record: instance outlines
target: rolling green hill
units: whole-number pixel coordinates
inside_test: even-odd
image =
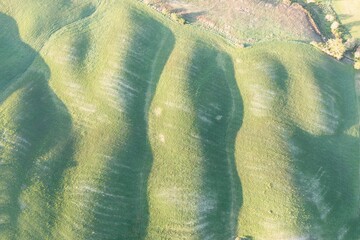
[[[81,1],[57,0],[52,2],[31,0],[26,2],[0,0],[0,212],[0,240],[50,239],[124,239],[128,240],[193,239],[225,240],[243,236],[254,239],[360,239],[360,179],[359,116],[354,81],[355,73],[352,67],[328,57],[309,45],[298,42],[270,42],[239,50],[218,36],[189,25],[181,25],[168,19],[140,2],[130,0],[114,1]]]

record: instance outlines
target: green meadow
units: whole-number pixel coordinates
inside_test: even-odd
[[[102,239],[147,240],[194,239],[233,240],[237,237],[248,239],[296,239],[353,240],[360,239],[360,157],[359,104],[355,89],[356,73],[352,66],[335,60],[305,43],[293,41],[272,41],[240,49],[230,44],[224,38],[191,25],[180,25],[138,1],[87,0],[83,1],[58,0],[50,2],[45,0],[12,1],[0,0],[0,240],[95,240]]]
[[[360,2],[356,0],[332,0],[332,4],[334,8],[338,14],[341,21],[344,25],[349,31],[353,37],[358,38],[360,38],[360,12],[359,10],[360,6]]]

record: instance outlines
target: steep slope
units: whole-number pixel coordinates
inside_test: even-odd
[[[136,1],[101,1],[90,14],[80,15],[90,3],[59,0],[43,8],[44,13],[24,14],[25,8],[36,9],[36,1],[29,1],[23,6],[14,2],[1,1],[0,7],[10,15],[0,14],[0,24],[6,31],[0,32],[0,177],[0,239],[233,239],[237,236],[246,235],[258,239],[356,239],[359,235],[359,169],[360,163],[359,134],[353,71],[351,67],[336,61],[301,43],[275,42],[238,50],[216,36],[189,26],[180,26]],[[55,6],[62,7],[58,13]]]

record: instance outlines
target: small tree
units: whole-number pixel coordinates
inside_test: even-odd
[[[356,60],[355,59],[354,67],[355,69],[360,70],[360,59]]]
[[[339,28],[340,24],[339,22],[335,21],[331,24],[331,30],[335,30]]]
[[[330,22],[333,22],[335,20],[335,16],[331,14],[327,14],[325,17],[326,20]]]
[[[179,16],[175,13],[171,13],[170,15],[171,19],[172,19],[183,25],[187,23],[186,22],[185,19]]]
[[[360,70],[360,47],[358,47],[354,54],[354,58],[355,62],[354,64],[354,68]]]

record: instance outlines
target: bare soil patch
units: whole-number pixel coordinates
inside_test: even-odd
[[[186,19],[190,23],[199,25],[215,31],[221,34],[236,43],[251,43],[275,39],[282,40],[318,41],[322,39],[314,29],[308,15],[303,11],[295,6],[290,6],[283,4],[276,0],[181,0],[143,0],[161,10],[165,9],[170,12],[174,12]]]

